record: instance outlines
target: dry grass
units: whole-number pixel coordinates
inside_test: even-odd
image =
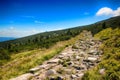
[[[22,52],[17,54],[13,54],[11,57],[11,60],[2,66],[2,68],[0,68],[0,80],[7,80],[11,78],[15,77],[24,73],[28,72],[29,69],[41,64],[46,60],[50,59],[51,58],[62,51],[65,47],[69,45],[74,44],[74,42],[80,38],[82,36],[80,35],[79,35],[75,37],[70,39],[71,40],[63,41],[57,43],[53,46],[52,46],[48,49],[38,49],[30,51]]]

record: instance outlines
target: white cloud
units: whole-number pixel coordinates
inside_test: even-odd
[[[99,9],[96,14],[96,16],[111,16],[112,17],[116,16],[120,16],[120,7],[119,7],[115,10],[112,9],[108,7],[104,7],[100,9]]]
[[[114,11],[114,16],[120,16],[120,7],[118,7],[117,10]]]
[[[9,28],[1,30],[0,31],[0,37],[22,37],[35,34],[42,32],[42,31],[34,29],[26,30],[18,30],[13,27],[9,27]]]
[[[41,23],[45,23],[37,20],[36,20],[33,22],[40,24]]]

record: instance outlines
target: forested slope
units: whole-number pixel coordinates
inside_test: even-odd
[[[14,53],[18,53],[19,52],[31,50],[41,48],[48,48],[55,44],[57,42],[67,40],[73,37],[74,37],[79,34],[82,30],[86,30],[91,31],[93,35],[104,29],[109,27],[113,28],[120,27],[120,16],[116,17],[115,17],[105,20],[89,25],[85,26],[80,26],[73,28],[62,30],[47,32],[42,33],[38,34],[25,37],[14,40],[4,42],[0,42],[0,58],[0,62],[2,62],[1,60],[6,60],[10,59],[10,55]]]

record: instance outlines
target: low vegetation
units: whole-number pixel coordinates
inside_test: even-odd
[[[113,29],[112,28],[108,28],[102,31],[95,35],[95,38],[99,39],[103,41],[103,45],[101,46],[101,50],[102,49],[104,53],[103,52],[102,60],[99,64],[99,65],[94,68],[94,69],[87,71],[83,78],[83,80],[120,80],[120,28],[118,27],[117,27]],[[104,74],[100,74],[100,69],[105,69]]]
[[[29,71],[29,69],[41,64],[46,60],[50,59],[51,58],[62,51],[65,47],[69,45],[74,44],[74,42],[80,38],[81,37],[79,35],[75,37],[70,39],[71,40],[63,41],[57,43],[53,46],[48,49],[39,49],[28,51],[22,52],[18,54],[13,54],[11,55],[11,59],[2,66],[1,65],[0,72],[0,80],[7,80],[11,78],[13,78],[17,76],[25,73]]]

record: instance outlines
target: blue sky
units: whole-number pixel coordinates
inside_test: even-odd
[[[21,37],[30,35],[42,32],[56,30],[64,29],[73,27],[91,24],[98,21],[109,18],[110,17],[119,16],[120,14],[120,1],[118,0],[0,0],[0,37]]]

